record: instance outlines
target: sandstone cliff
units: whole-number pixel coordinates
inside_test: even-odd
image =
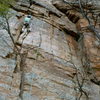
[[[73,2],[76,0],[33,0],[33,4],[30,6],[28,0],[15,0],[18,2],[10,7],[13,9],[11,10],[14,14],[9,20],[10,28],[12,35],[14,39],[14,45],[9,35],[6,30],[2,29],[0,31],[0,100],[100,100],[100,42],[99,38],[100,34],[100,1],[98,0],[93,3],[92,5],[90,1],[86,8],[84,4],[83,9],[87,10],[93,8],[94,13],[99,16],[95,23],[95,16],[91,19],[91,11],[88,16],[90,18],[90,22],[83,16],[81,10],[80,12],[80,7],[79,2]],[[24,34],[20,34],[21,29],[23,25],[23,17],[28,14],[31,13],[33,17],[30,25],[31,29],[31,32],[24,36]],[[91,25],[95,25],[95,29]]]

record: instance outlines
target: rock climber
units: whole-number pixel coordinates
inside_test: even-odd
[[[30,33],[30,25],[32,18],[32,16],[31,15],[27,15],[26,17],[25,15],[23,27],[21,33],[23,33],[26,28],[28,33],[29,31]]]

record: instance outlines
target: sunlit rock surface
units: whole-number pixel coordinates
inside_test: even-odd
[[[69,22],[66,26],[73,28],[75,32],[76,32],[76,27],[84,36],[85,37],[81,40],[77,41],[71,36],[67,34],[63,31],[58,28],[60,27],[56,27],[52,24],[50,24],[54,22],[49,23],[45,21],[40,18],[36,17],[33,16],[30,26],[31,32],[30,31],[24,39],[23,38],[24,34],[19,34],[20,33],[21,26],[24,17],[23,16],[21,19],[17,19],[15,15],[14,16],[10,18],[9,23],[10,23],[11,31],[16,42],[18,46],[18,47],[22,44],[21,54],[24,54],[24,52],[27,52],[27,56],[23,55],[24,56],[25,56],[21,62],[20,66],[22,67],[20,71],[16,71],[17,62],[16,55],[14,55],[13,48],[13,44],[6,30],[0,30],[0,100],[78,100],[82,92],[81,100],[87,100],[87,94],[88,96],[88,100],[99,100],[100,98],[100,86],[90,81],[92,77],[93,79],[94,77],[94,73],[99,80],[100,77],[100,52],[98,42],[94,35],[89,31],[83,30],[83,28],[87,26],[88,23],[83,20],[85,19],[81,20],[76,24],[70,24],[73,22],[66,21]],[[58,17],[57,22],[57,23],[61,23],[61,25],[65,24],[66,20],[58,20],[59,19]],[[87,56],[90,66],[85,66],[84,62],[85,63]],[[44,2],[51,5],[51,0],[41,0]],[[17,14],[21,14],[22,17],[25,13],[18,13],[17,11]],[[80,90],[80,85],[82,85],[82,90]],[[54,15],[51,15],[53,20],[53,16],[55,19]],[[91,66],[93,69],[93,71],[91,71]],[[82,83],[83,79],[85,81]]]

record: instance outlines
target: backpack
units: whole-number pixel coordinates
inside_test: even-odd
[[[29,24],[31,19],[31,16],[26,16],[24,20],[24,22]]]

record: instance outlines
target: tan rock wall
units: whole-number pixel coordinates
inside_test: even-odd
[[[23,38],[24,34],[19,34],[20,30],[19,26],[21,25],[19,21],[22,21],[22,19],[18,20],[14,15],[12,19],[13,21],[9,20],[12,34],[13,33],[15,41],[16,41],[16,45],[20,51],[18,53],[20,54],[15,54],[15,52],[13,52],[13,45],[9,36],[4,30],[0,30],[0,100],[99,100],[100,98],[100,90],[99,85],[95,84],[96,83],[91,82],[91,79],[96,75],[99,80],[99,73],[100,61],[99,54],[98,42],[96,38],[93,34],[93,33],[86,29],[86,26],[89,24],[84,19],[80,19],[77,24],[73,23],[64,15],[61,12],[57,11],[56,14],[62,14],[61,18],[57,16],[53,13],[54,14],[48,14],[48,10],[44,8],[47,12],[45,17],[41,15],[41,11],[39,7],[40,6],[34,5],[35,8],[29,9],[32,10],[34,16],[30,25],[31,31],[27,35],[23,41]],[[75,40],[75,36],[77,36],[77,30],[79,30],[84,37],[78,41]],[[21,9],[19,5],[16,9],[18,10],[18,9],[22,12],[27,13],[27,5]],[[49,0],[49,4],[47,1],[46,3],[52,12],[52,8],[51,3]],[[54,8],[53,8],[54,11],[58,9]],[[74,33],[74,37],[73,36],[70,35]],[[41,0],[41,5],[43,6],[42,2]],[[16,31],[16,25],[18,29]],[[40,0],[37,0],[37,4],[38,2]],[[38,8],[36,12],[36,7]],[[45,0],[42,1],[45,2]],[[66,29],[66,31],[63,30]]]

